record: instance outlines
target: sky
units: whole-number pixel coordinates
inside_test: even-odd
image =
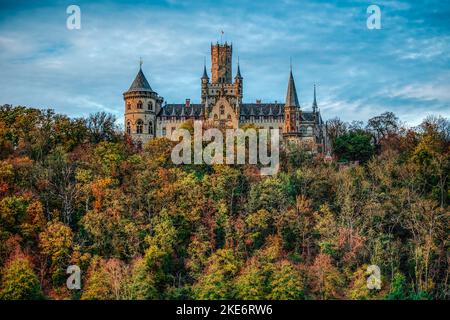
[[[139,58],[143,60],[142,68],[153,89],[169,103],[183,103],[187,97],[198,103],[200,99],[200,79],[205,58],[210,76],[210,44],[219,41],[224,30],[223,40],[233,44],[233,77],[236,71],[237,56],[244,81],[244,102],[255,102],[257,98],[264,102],[285,101],[290,59],[302,110],[311,110],[314,83],[317,87],[318,104],[324,120],[338,117],[345,121],[364,120],[390,110],[406,123],[414,126],[430,114],[450,117],[450,1],[435,0],[413,1],[400,0],[270,1],[171,0],[163,1],[60,1],[0,0],[0,104],[22,105],[39,108],[50,108],[73,117],[81,117],[97,111],[114,113],[121,123],[124,110],[123,92],[128,89],[139,69]],[[81,30],[68,30],[66,8],[73,3],[81,8]],[[381,10],[381,29],[367,29],[368,5],[377,4]]]

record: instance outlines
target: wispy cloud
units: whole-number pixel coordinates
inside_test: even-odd
[[[120,118],[123,112],[122,92],[128,88],[137,71],[139,56],[144,58],[144,70],[153,88],[169,102],[200,99],[200,77],[205,55],[208,62],[210,42],[219,40],[219,30],[225,30],[224,39],[233,43],[235,58],[239,55],[244,79],[244,100],[282,101],[285,95],[290,56],[293,60],[294,71],[302,107],[309,110],[312,100],[312,85],[318,83],[319,103],[326,118],[338,116],[346,120],[361,119],[390,109],[412,122],[424,117],[424,110],[432,110],[447,116],[446,110],[450,109],[450,75],[450,22],[442,17],[450,12],[450,4],[432,0],[425,4],[414,1],[377,1],[382,9],[382,30],[368,31],[365,26],[367,1],[289,1],[277,2],[207,1],[197,2],[174,0],[148,3],[137,1],[133,3],[118,1],[99,2],[77,1],[82,11],[82,30],[68,31],[65,26],[66,1],[36,3],[7,1],[1,3],[0,24],[0,102],[52,108],[69,115],[80,116],[98,110],[110,111]]]

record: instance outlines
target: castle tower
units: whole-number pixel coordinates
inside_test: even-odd
[[[156,116],[160,111],[163,100],[150,86],[142,70],[142,62],[141,60],[139,71],[129,89],[123,93],[125,104],[125,130],[126,134],[130,135],[134,141],[142,145],[148,142],[148,141],[156,136]]]
[[[232,45],[228,45],[226,41],[225,44],[221,44],[211,45],[211,58],[212,66],[211,70],[212,74],[212,80],[211,78],[213,84],[224,83],[232,83]]]
[[[201,100],[204,105],[208,104],[211,108],[217,104],[219,100],[226,100],[229,105],[234,109],[234,117],[238,116],[236,112],[238,105],[242,103],[243,89],[243,79],[240,72],[240,68],[238,63],[237,74],[232,82],[232,45],[226,42],[223,44],[211,44],[211,82],[209,79],[205,65],[201,82]]]
[[[206,63],[205,61],[204,67],[203,74],[201,78],[201,98],[202,104],[205,104],[208,96],[208,91],[209,79],[206,68]]]
[[[294,79],[292,73],[292,67],[290,73],[285,103],[284,110],[284,126],[283,135],[294,135],[298,133],[297,126],[297,121],[300,117],[300,106],[298,100]]]

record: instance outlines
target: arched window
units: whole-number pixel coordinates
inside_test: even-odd
[[[166,128],[163,128],[162,131],[162,135],[165,136],[166,136]]]
[[[137,108],[140,109],[144,108],[143,107],[143,105],[142,101],[139,101],[137,104]]]
[[[142,134],[143,132],[143,122],[142,120],[138,120],[136,123],[136,130],[137,134]]]
[[[150,101],[148,103],[148,109],[149,111],[153,111],[153,103],[154,102]]]
[[[221,106],[220,109],[220,114],[223,115],[224,113],[224,106]]]
[[[131,124],[128,120],[127,124],[126,129],[127,134],[130,135],[131,133]]]
[[[151,120],[148,125],[149,125],[148,132],[149,134],[153,134],[153,123]]]
[[[227,119],[229,121],[231,121],[231,116],[232,115],[228,114]]]
[[[214,120],[218,120],[218,115],[216,114],[214,114]]]
[[[127,103],[127,109],[130,110],[131,110],[131,104],[129,103]]]

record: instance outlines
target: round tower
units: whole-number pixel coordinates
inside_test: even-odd
[[[160,111],[163,100],[150,86],[142,70],[142,62],[141,60],[139,71],[129,89],[123,93],[125,104],[125,119],[124,123],[125,127],[125,133],[131,136],[133,140],[139,144],[143,145],[156,136],[156,116]]]

